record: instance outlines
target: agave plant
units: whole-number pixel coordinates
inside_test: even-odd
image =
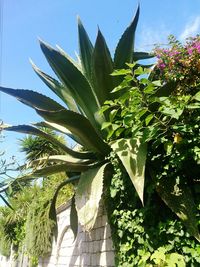
[[[131,63],[134,61],[151,57],[148,53],[142,52],[134,52],[134,41],[136,28],[139,16],[139,6],[131,23],[126,29],[118,43],[113,58],[100,29],[98,32],[95,44],[92,44],[79,18],[78,21],[79,49],[80,60],[77,62],[70,58],[59,46],[55,49],[42,41],[40,41],[41,48],[50,66],[58,78],[57,80],[40,70],[37,66],[32,63],[33,69],[48,87],[62,100],[64,105],[62,105],[42,94],[29,90],[15,89],[0,87],[0,91],[16,97],[19,101],[33,108],[44,120],[33,125],[22,125],[7,127],[3,127],[9,131],[14,131],[39,136],[44,138],[60,147],[63,152],[61,155],[53,155],[35,160],[27,165],[32,167],[32,171],[18,178],[19,179],[47,176],[58,172],[65,171],[78,174],[69,178],[59,186],[52,201],[51,217],[53,213],[55,219],[55,203],[57,195],[60,189],[67,183],[78,181],[78,183],[75,196],[72,201],[71,217],[76,219],[76,212],[77,210],[79,222],[83,225],[85,230],[89,230],[93,227],[97,215],[99,202],[101,198],[103,190],[103,182],[111,172],[108,169],[110,164],[108,157],[112,149],[118,153],[123,164],[126,169],[142,202],[143,200],[144,178],[144,170],[146,155],[146,144],[140,144],[139,140],[126,140],[119,145],[119,142],[109,144],[106,140],[107,133],[102,128],[103,123],[109,120],[109,113],[98,113],[105,101],[114,99],[116,95],[110,93],[120,82],[119,78],[109,75],[116,69],[126,68],[126,63]],[[80,149],[71,149],[46,132],[41,130],[41,126],[47,128],[52,129],[65,134],[75,141]],[[136,162],[133,169],[131,163],[132,158]],[[120,152],[125,149],[129,152],[125,155]],[[78,229],[72,225],[74,232]]]

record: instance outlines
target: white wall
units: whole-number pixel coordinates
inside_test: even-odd
[[[69,217],[70,209],[69,205],[65,205],[58,210],[58,235],[57,242],[54,241],[53,246],[52,252],[51,256],[40,261],[39,267],[98,267],[111,267],[115,266],[114,261],[114,254],[113,243],[112,243],[110,227],[108,223],[104,208],[100,207],[97,219],[93,230],[89,233],[83,232],[80,226],[78,235],[75,241],[73,239],[73,234],[69,226],[70,224]]]
[[[75,241],[74,240],[73,234],[70,228],[70,204],[65,204],[60,207],[57,211],[58,229],[58,236],[57,241],[54,240],[52,248],[52,254],[45,258],[40,260],[38,267],[114,267],[114,250],[112,241],[111,236],[111,232],[110,227],[107,221],[107,217],[104,208],[100,205],[98,216],[93,230],[89,233],[83,232],[81,227],[79,225],[79,229],[77,237]],[[28,267],[28,262],[26,256],[22,257],[19,257],[19,260],[14,262],[11,255],[10,259],[0,255],[0,267]]]

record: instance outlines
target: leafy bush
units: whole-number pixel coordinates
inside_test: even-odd
[[[116,149],[113,162],[115,173],[112,179],[110,190],[111,203],[116,202],[111,213],[110,219],[116,244],[118,266],[199,266],[200,261],[199,228],[199,176],[200,172],[199,168],[200,144],[199,132],[200,104],[198,78],[194,76],[193,83],[189,83],[189,70],[177,69],[178,65],[173,66],[173,57],[184,54],[187,46],[188,56],[195,56],[196,61],[199,56],[197,37],[191,40],[185,47],[174,41],[172,47],[167,50],[157,50],[160,54],[159,61],[154,70],[134,64],[127,64],[127,69],[116,70],[112,75],[124,77],[122,83],[112,91],[113,93],[122,92],[121,96],[113,101],[106,101],[101,112],[110,112],[110,120],[102,126],[108,130],[108,139],[111,143],[117,139],[138,138],[141,144],[147,144],[147,153],[145,179],[144,208],[138,202],[137,198],[133,201],[134,192],[132,191],[120,164],[117,158],[123,157]],[[180,53],[175,53],[178,46]],[[185,76],[179,76],[183,71]],[[135,158],[139,162],[142,158]],[[181,222],[177,218],[174,213],[180,218]]]

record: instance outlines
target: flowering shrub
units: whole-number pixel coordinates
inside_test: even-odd
[[[158,59],[158,62],[155,69],[157,73],[158,78],[166,82],[172,81],[177,82],[177,88],[176,93],[180,95],[180,92],[185,93],[191,93],[192,95],[198,92],[194,89],[200,84],[200,36],[195,36],[197,37],[187,39],[186,43],[182,44],[176,40],[174,36],[169,36],[169,48],[165,49],[157,47],[154,52]]]

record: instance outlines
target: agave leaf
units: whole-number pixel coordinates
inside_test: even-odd
[[[71,203],[70,218],[70,226],[73,232],[74,236],[74,240],[75,240],[78,232],[78,216],[75,204],[75,194],[72,198]]]
[[[18,89],[14,89],[2,87],[0,87],[0,91],[15,97],[16,98],[21,102],[24,104],[29,106],[33,108],[37,108],[45,110],[58,110],[65,109],[65,108],[52,99],[45,96],[39,93],[29,90]]]
[[[141,143],[140,139],[121,139],[114,141],[110,144],[115,153],[117,154],[126,170],[143,204],[144,183],[145,177],[145,166],[147,151],[147,147],[146,143]]]
[[[52,123],[47,121],[41,121],[43,122],[33,123],[34,126],[39,127],[43,127],[55,130],[55,131],[59,131],[61,133],[65,134],[73,140],[83,146],[83,145],[78,137],[73,135],[68,129],[56,123]]]
[[[135,34],[136,29],[139,17],[139,5],[138,7],[135,16],[133,20],[130,25],[123,34],[117,46],[116,51],[115,49],[114,62],[115,68],[120,69],[126,67],[126,63],[132,63],[133,61],[134,42]]]
[[[101,154],[106,155],[110,152],[110,148],[97,133],[95,129],[87,118],[77,113],[68,110],[64,110],[59,112],[50,112],[41,110],[37,110],[37,113],[40,115],[46,120],[54,123],[54,122],[69,129],[75,136],[78,136],[81,141],[87,149]]]
[[[92,229],[95,223],[97,216],[98,212],[99,204],[103,191],[103,181],[104,177],[105,169],[108,164],[107,163],[103,165],[103,166],[95,168],[90,169],[85,172],[82,173],[79,181],[77,189],[75,198],[76,206],[77,211],[80,224],[83,226],[85,231],[88,231]]]
[[[70,183],[76,182],[76,181],[80,179],[80,176],[76,176],[69,178],[62,182],[57,188],[52,199],[49,211],[49,218],[56,222],[57,222],[56,207],[56,201],[60,190],[66,185]]]
[[[76,158],[83,159],[87,159],[94,158],[94,154],[90,152],[81,152],[75,151],[69,148],[64,144],[59,141],[51,135],[47,133],[32,126],[26,125],[17,125],[19,126],[15,126],[4,128],[4,129],[8,131],[13,131],[21,133],[30,134],[34,135],[39,136],[46,139],[59,147],[65,152],[71,156]]]
[[[24,174],[18,177],[17,179],[21,180],[24,179],[29,179],[36,178],[45,177],[61,172],[82,172],[88,170],[90,167],[90,165],[67,162],[66,162],[62,164],[57,164],[49,166],[38,166],[30,172],[26,174]],[[91,166],[93,166],[92,164]],[[38,167],[40,168],[37,168]]]
[[[105,101],[110,99],[110,93],[114,87],[113,81],[113,77],[110,75],[113,71],[113,64],[111,56],[105,40],[99,29],[92,57],[92,80],[94,87],[95,93],[97,96],[101,105],[103,105]]]
[[[88,80],[91,82],[92,64],[91,66],[92,59],[91,61],[93,50],[93,46],[84,27],[83,26],[79,17],[78,18],[78,29],[79,45],[79,49],[80,57],[83,69],[83,71]]]
[[[147,59],[153,58],[155,56],[153,54],[146,52],[133,52],[133,61],[135,61]]]
[[[70,93],[70,91],[59,82],[55,79],[43,72],[31,61],[32,66],[37,75],[41,78],[41,79],[56,95],[63,100],[63,101],[67,106],[70,110],[77,112],[79,112],[79,111],[75,102],[73,98]]]
[[[54,163],[58,162],[59,163],[64,163],[62,162],[69,164],[71,163],[87,165],[92,163],[93,162],[94,164],[94,160],[79,159],[72,157],[68,155],[54,155],[52,156],[44,157],[34,160],[29,163],[26,164],[28,168],[29,167],[40,166],[40,165],[45,164]]]
[[[84,113],[87,117],[95,123],[94,115],[98,111],[99,107],[98,101],[91,88],[87,80],[81,72],[76,67],[69,58],[58,51],[54,49],[45,43],[40,42],[41,48],[47,60],[54,71],[59,78],[62,82],[70,91],[72,96],[79,107]],[[88,105],[88,100],[90,101],[90,105]]]
[[[56,45],[56,47],[60,53],[69,59],[80,72],[82,72],[82,68],[81,63],[79,58],[78,57],[78,61],[74,60],[73,58],[68,55],[67,54],[59,45]]]
[[[157,191],[158,193],[162,199],[166,204],[183,222],[187,229],[189,233],[193,236],[200,242],[200,236],[197,224],[196,212],[196,209],[191,191],[189,187],[183,184],[179,183],[177,183],[176,179],[172,179],[170,178],[164,179],[159,180],[159,183],[157,187]]]

